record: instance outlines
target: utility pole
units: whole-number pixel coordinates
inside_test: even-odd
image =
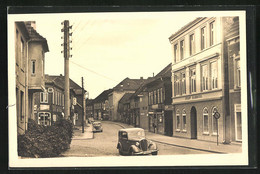
[[[65,106],[64,110],[65,114],[65,119],[68,119],[70,116],[70,103],[69,82],[69,58],[73,56],[71,55],[70,54],[70,49],[71,51],[70,44],[71,42],[69,36],[73,35],[71,34],[73,33],[69,33],[69,30],[72,29],[72,26],[69,26],[69,22],[70,21],[66,20],[61,24],[65,26],[64,27],[61,31],[62,32],[64,32],[64,38],[63,36],[64,42],[62,45],[64,47],[63,51],[64,55],[64,68],[65,84],[64,88],[65,92]]]
[[[82,133],[84,133],[84,80],[82,76]]]

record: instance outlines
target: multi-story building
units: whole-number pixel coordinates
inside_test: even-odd
[[[227,31],[225,39],[227,43],[227,52],[229,72],[229,101],[231,121],[231,140],[233,141],[237,141],[242,142],[242,129],[241,100],[241,80],[240,59],[240,47],[239,26],[239,18],[237,17],[231,17],[226,20],[230,23],[229,28],[225,31]]]
[[[148,101],[149,127],[149,131],[161,134],[163,134],[171,136],[173,128],[172,123],[173,123],[172,118],[172,111],[171,98],[172,94],[171,75],[171,63],[168,65],[151,80],[150,82],[146,84],[148,95]]]
[[[125,79],[118,84],[118,85],[113,88],[111,92],[108,96],[109,110],[109,120],[116,121],[121,121],[122,118],[118,112],[118,103],[119,101],[125,93],[134,93],[136,89],[137,89],[141,86],[140,85],[146,80],[142,78],[138,79],[133,79],[125,78]]]
[[[39,123],[37,124],[46,125],[51,125],[59,119],[64,117],[64,108],[65,104],[64,91],[64,76],[60,75],[61,76],[55,76],[45,75],[45,81],[46,91],[42,92],[35,93],[34,98],[34,111],[35,115],[34,119]],[[82,110],[82,91],[80,86],[76,84],[73,80],[70,79],[70,108],[71,114],[70,118],[73,122],[74,125],[81,125],[82,123]],[[75,100],[74,102],[73,104],[73,100]]]
[[[133,114],[130,108],[130,101],[131,103],[130,97],[134,94],[132,93],[125,93],[121,99],[119,100],[118,105],[118,113],[120,116],[122,122],[125,123],[129,124],[133,124]]]
[[[230,142],[230,118],[228,104],[228,88],[227,63],[225,34],[229,32],[227,18],[223,17],[202,17],[194,20],[169,37],[170,42],[173,50],[172,73],[172,103],[174,108],[173,117],[173,135],[175,136],[212,141],[217,141],[217,135],[220,141]],[[220,113],[220,118],[216,119],[214,116],[216,112]]]
[[[27,126],[28,118],[32,118],[34,114],[33,113],[33,97],[34,93],[45,90],[44,79],[44,71],[45,57],[45,53],[49,51],[48,47],[47,40],[40,35],[36,30],[36,26],[35,22],[15,22],[15,52],[16,70],[15,68],[16,76],[16,98],[17,120],[18,134],[23,134],[27,130]]]
[[[93,102],[94,112],[94,119],[101,120],[108,120],[109,118],[109,112],[108,108],[109,110],[108,103],[108,95],[111,91],[112,93],[112,89],[108,89],[108,90],[103,91],[100,95],[95,98]]]
[[[92,117],[93,119],[94,115],[94,106],[93,105],[94,99],[86,99],[86,118],[91,118]]]

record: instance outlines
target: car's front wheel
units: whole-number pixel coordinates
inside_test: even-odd
[[[119,154],[122,155],[123,155],[122,148],[120,146],[118,149]]]

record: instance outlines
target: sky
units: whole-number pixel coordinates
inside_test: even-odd
[[[54,14],[40,14],[20,15],[16,20],[36,21],[36,29],[38,33],[47,39],[49,50],[45,55],[45,74],[54,75],[64,74],[64,58],[61,52],[63,48],[61,45],[63,42],[61,29],[63,28],[62,21],[69,20],[73,33],[71,38],[72,42],[71,46],[72,48],[69,68],[70,74],[70,78],[81,86],[81,77],[84,77],[84,87],[89,93],[89,98],[94,98],[107,89],[112,88],[126,78],[137,79],[141,77],[147,78],[157,74],[172,61],[172,49],[168,38],[185,25],[196,18],[196,16],[202,16],[195,13],[173,12],[122,12],[120,13],[86,13]]]

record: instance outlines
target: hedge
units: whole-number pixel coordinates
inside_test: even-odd
[[[24,157],[34,157],[39,158],[52,157],[56,157],[60,155],[60,154],[68,149],[69,149],[71,141],[73,134],[73,128],[71,120],[59,119],[55,124],[51,126],[47,126],[39,125],[33,120],[28,120],[28,128],[27,132],[23,135],[19,135],[18,138],[18,155]]]

